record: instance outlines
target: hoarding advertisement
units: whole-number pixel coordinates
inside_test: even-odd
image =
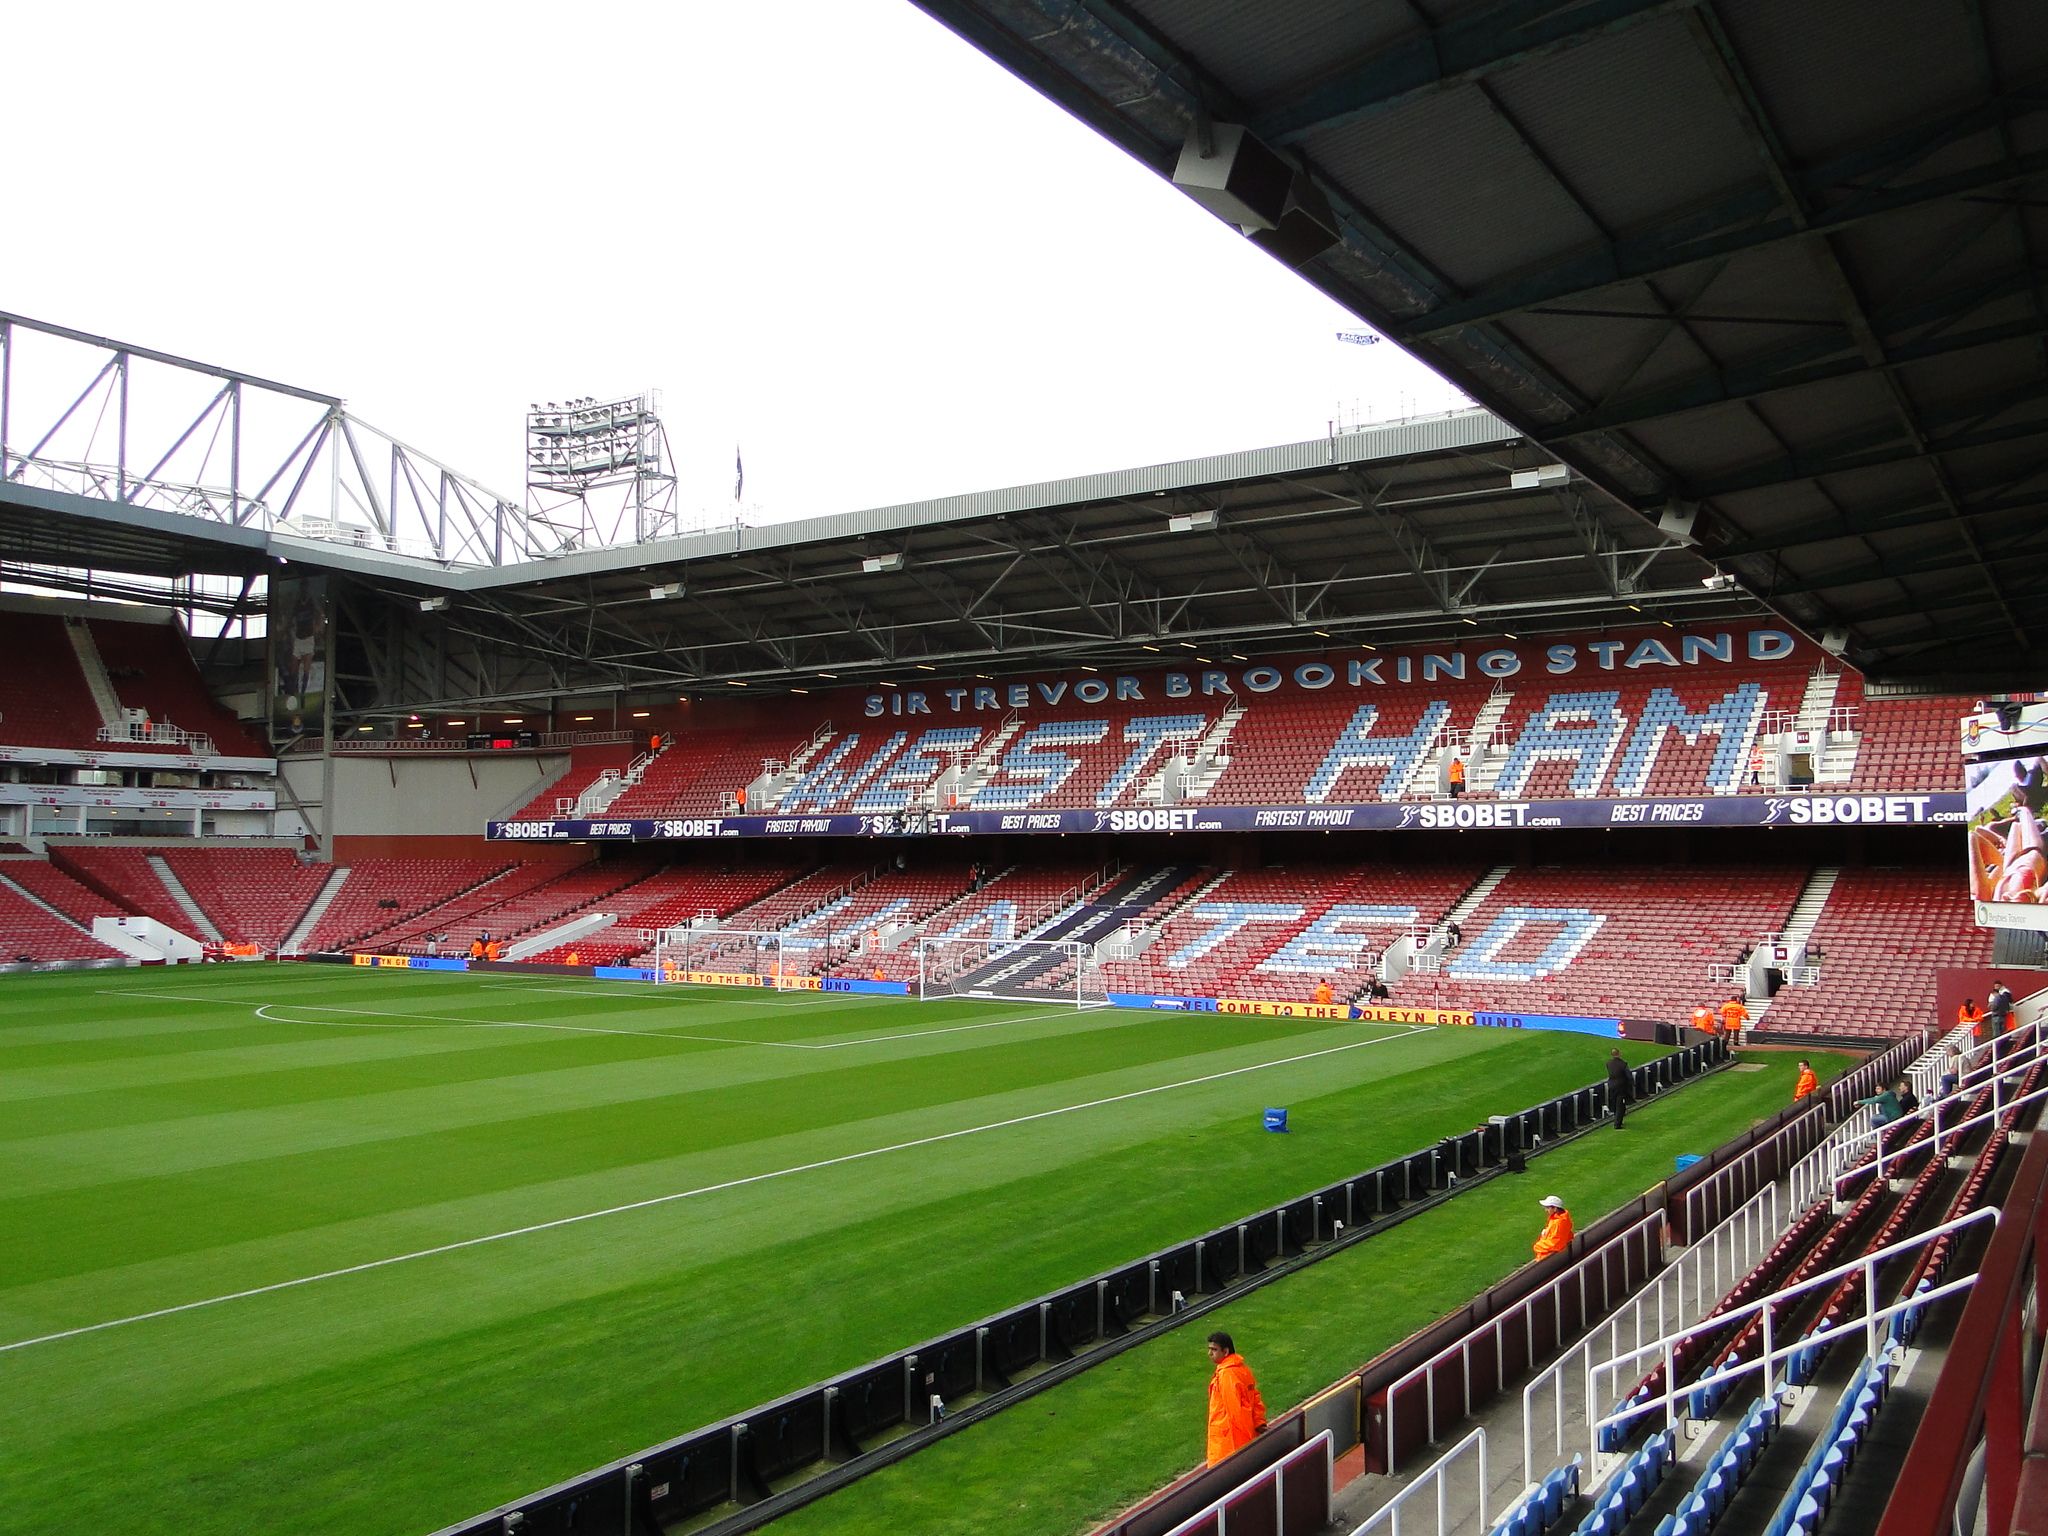
[[[2044,843],[2042,817],[2048,813],[2048,758],[2037,756],[2005,756],[1966,764],[1970,894],[1981,926],[2048,930],[2048,843]]]
[[[1444,832],[1513,829],[1701,826],[1728,827],[1956,824],[1966,819],[1965,796],[1954,793],[1861,795],[1808,792],[1782,795],[1736,795],[1687,799],[1448,800],[1419,803],[1304,806],[1174,806],[1083,810],[902,812],[880,814],[738,815],[675,819],[589,820],[501,820],[488,823],[488,838],[503,841],[663,841],[734,837],[920,837],[962,835],[1219,832],[1325,830]]]

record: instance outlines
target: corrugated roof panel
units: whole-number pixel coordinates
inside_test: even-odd
[[[1315,136],[1305,145],[1312,157],[1360,197],[1372,214],[1453,283],[1469,290],[1497,277],[1511,248],[1525,265],[1528,251],[1563,252],[1599,238],[1599,234],[1503,119],[1476,91],[1435,94]],[[1448,167],[1459,167],[1454,184],[1445,180]]]
[[[1356,4],[1354,0],[1299,0],[1263,7],[1261,27],[1249,37],[1243,28],[1245,0],[1190,0],[1184,4],[1139,0],[1130,7],[1192,56],[1241,99],[1256,101],[1329,73],[1334,67],[1421,31],[1406,6]]]
[[[1502,99],[1601,222],[1618,233],[1629,233],[1662,214],[1702,202],[1753,177],[1757,164],[1682,17],[1667,17],[1543,58],[1501,77],[1496,87]],[[1543,249],[1516,230],[1510,243],[1522,261]]]
[[[1778,134],[1795,163],[1820,162],[1981,93],[1984,87],[1964,5],[1930,5],[1918,0],[1717,0],[1716,10]]]

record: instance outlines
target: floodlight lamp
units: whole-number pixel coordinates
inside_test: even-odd
[[[678,581],[651,587],[649,591],[649,599],[658,601],[682,596],[685,589],[683,582]]]
[[[1177,533],[1214,530],[1218,525],[1218,515],[1214,509],[1201,509],[1190,513],[1171,515],[1168,521],[1169,531]]]
[[[902,571],[905,557],[899,552],[884,555],[865,557],[862,562],[863,573],[875,574]]]
[[[1712,592],[1733,590],[1738,584],[1735,575],[1722,572],[1715,572],[1702,578],[1702,585],[1705,590]]]
[[[428,613],[444,611],[449,607],[449,598],[445,595],[435,595],[420,599],[418,604],[420,611]]]

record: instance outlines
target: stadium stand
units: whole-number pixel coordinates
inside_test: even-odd
[[[395,950],[410,943],[415,953],[423,950],[428,936],[442,933],[488,909],[528,892],[560,873],[560,866],[509,861],[430,860],[426,861],[367,861],[355,867],[307,947],[318,949],[373,948]],[[365,927],[349,935],[343,924],[361,915],[366,902],[375,911]]]
[[[735,810],[735,798],[761,774],[763,759],[785,762],[812,737],[817,727],[806,723],[799,731],[778,726],[679,731],[672,746],[656,759],[638,785],[629,789],[608,807],[608,815],[654,817],[717,815]]]
[[[55,864],[39,858],[8,860],[0,869],[0,873],[76,923],[88,929],[95,917],[129,915],[128,908],[77,880]]]
[[[72,922],[50,911],[0,878],[0,963],[107,959],[120,958],[120,952],[100,943]],[[14,866],[11,861],[3,874],[11,879]]]
[[[912,981],[922,973],[919,938],[1000,941],[1030,936],[1060,918],[1075,913],[1113,877],[1108,870],[1070,863],[1046,866],[1016,867],[985,877],[978,889],[970,887],[926,917],[919,934],[882,954],[879,967],[887,980]]]
[[[8,657],[8,665],[0,669],[0,742],[16,746],[88,750],[102,746],[96,739],[98,716],[93,707],[82,670],[66,636],[62,619],[53,614],[0,609],[0,653]]]
[[[205,934],[195,933],[193,916],[179,904],[150,863],[154,850],[131,846],[109,847],[71,844],[51,847],[51,862],[59,869],[114,903],[118,910],[150,918],[191,937],[204,938]]]
[[[1944,868],[1846,869],[1837,881],[1807,942],[1809,962],[1819,952],[1817,985],[1782,987],[1757,1023],[1771,1032],[1863,1036],[1900,1036],[1935,1024],[1935,968],[1990,965],[1993,934],[1975,927],[1967,889],[1956,873]]]
[[[710,915],[721,920],[788,884],[798,873],[791,868],[770,868],[710,872],[680,867],[662,870],[604,900],[603,909],[617,917],[615,925],[529,956],[535,963],[566,963],[572,951],[586,965],[624,964],[652,953],[658,931]]]
[[[642,742],[577,745],[571,749],[569,763],[559,775],[542,788],[520,808],[512,813],[511,820],[542,819],[564,814],[559,803],[565,800],[572,802],[607,771],[623,771],[645,746]]]
[[[153,722],[211,738],[218,753],[231,756],[265,758],[272,756],[270,748],[247,731],[236,718],[213,700],[194,662],[182,629],[174,623],[135,623],[96,618],[87,626],[121,706],[143,710]],[[124,741],[124,748],[162,743]]]
[[[1514,869],[1461,924],[1463,939],[1437,974],[1414,971],[1394,985],[1397,1000],[1446,1006],[1679,1019],[1702,1001],[1719,1001],[1707,988],[1707,965],[1733,962],[1745,944],[1779,925],[1798,897],[1806,871],[1798,867],[1762,865],[1684,869],[1611,865],[1594,869]]]
[[[1820,782],[1845,789],[1941,791],[1960,787],[1953,738],[1961,699],[1868,704],[1856,674],[1799,660],[1693,672],[1604,672],[1570,679],[1440,680],[1360,694],[1355,690],[1161,698],[1156,676],[1146,699],[1053,707],[1004,717],[876,718],[834,732],[829,718],[798,729],[685,731],[647,778],[610,808],[622,816],[708,815],[735,810],[735,795],[761,778],[764,762],[793,765],[771,777],[747,808],[809,813],[939,809],[1105,808],[1171,800],[1162,781],[1169,767],[1186,769],[1184,798],[1220,806],[1440,799],[1443,754],[1454,746],[1468,763],[1467,795],[1477,799],[1779,794],[1777,744],[1793,728],[1815,731],[1824,748],[1813,765]],[[963,771],[948,795],[939,780],[955,762]]]
[[[1433,925],[1479,877],[1477,867],[1371,869],[1325,865],[1210,874],[1171,912],[1153,911],[1140,921],[1141,932],[1157,928],[1139,959],[1111,962],[1104,977],[1110,989],[1303,1001],[1327,977],[1340,998],[1347,999],[1377,972],[1379,955],[1396,940]]]
[[[229,942],[254,943],[271,952],[282,946],[328,880],[331,866],[303,861],[291,849],[199,847],[165,849],[161,856],[182,886]]]
[[[1951,697],[1877,702],[1863,696],[1861,679],[1847,673],[1844,688],[1859,700],[1857,720],[1861,742],[1848,788],[1858,792],[1961,791],[1963,785],[1958,746],[1958,720],[1971,708],[1971,701]]]
[[[522,867],[507,856],[464,859],[368,858],[350,861],[342,886],[302,945],[308,951],[343,950],[376,933],[416,919]]]
[[[501,881],[475,892],[469,899],[455,902],[375,936],[378,948],[392,953],[424,954],[430,933],[445,954],[468,949],[472,941],[486,934],[504,944],[594,907],[620,891],[645,880],[654,872],[649,864],[628,858],[588,862],[564,869],[559,865],[522,866]]]

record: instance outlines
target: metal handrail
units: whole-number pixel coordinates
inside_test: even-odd
[[[1586,1274],[1597,1266],[1604,1270],[1606,1258],[1616,1247],[1649,1233],[1654,1241],[1662,1231],[1664,1215],[1660,1210],[1644,1216],[1591,1252],[1582,1255],[1570,1267],[1511,1306],[1488,1318],[1485,1323],[1416,1365],[1388,1384],[1383,1393],[1386,1404],[1385,1425],[1386,1467],[1397,1465],[1396,1420],[1400,1391],[1419,1378],[1423,1379],[1425,1425],[1432,1429],[1436,1422],[1436,1367],[1455,1356],[1463,1363],[1462,1392],[1469,1407],[1471,1391],[1470,1348],[1491,1331],[1497,1356],[1504,1347],[1502,1328],[1508,1321],[1532,1314],[1540,1301],[1549,1300],[1555,1309],[1556,1299],[1568,1282],[1577,1282],[1583,1316]]]
[[[1998,1217],[1999,1207],[1986,1206],[1882,1247],[1748,1303],[1730,1309],[1659,1340],[1587,1367],[1587,1403],[1598,1401],[1601,1373],[1617,1374],[1629,1363],[1662,1352],[1666,1390],[1654,1399],[1626,1404],[1617,1412],[1588,1420],[1589,1455],[1597,1455],[1600,1430],[1663,1409],[1667,1428],[1675,1425],[1677,1404],[1700,1387],[1698,1381],[1680,1385],[1675,1381],[1675,1346],[1702,1332],[1718,1332],[1752,1314],[1762,1314],[1763,1350],[1755,1360],[1742,1362],[1714,1378],[1717,1382],[1763,1371],[1766,1391],[1774,1389],[1769,1370],[1777,1362],[1799,1350],[1862,1328],[1875,1354],[1879,1321],[1969,1286],[1972,1275],[1880,1308],[1876,1304],[1876,1270],[1891,1260],[1917,1250],[1950,1233]],[[1809,1331],[1784,1348],[1774,1348],[1771,1310],[1780,1303],[1860,1272],[1865,1277],[1866,1307],[1863,1321]]]
[[[1674,1309],[1681,1317],[1687,1313],[1686,1269],[1694,1270],[1692,1309],[1698,1309],[1710,1291],[1718,1298],[1758,1261],[1753,1256],[1781,1234],[1785,1225],[1775,1184],[1765,1187],[1698,1241],[1601,1322],[1596,1323],[1523,1387],[1523,1465],[1525,1482],[1535,1481],[1534,1421],[1536,1395],[1554,1381],[1553,1455],[1562,1455],[1565,1435],[1565,1384],[1574,1362],[1583,1356],[1588,1363],[1595,1340],[1605,1330],[1611,1351],[1619,1345],[1617,1331],[1626,1316],[1634,1322],[1638,1345],[1642,1340],[1642,1313],[1654,1294],[1659,1316],[1658,1333],[1666,1326],[1662,1320],[1666,1282],[1676,1279]],[[1724,1247],[1736,1255],[1724,1264]],[[1710,1268],[1711,1278],[1696,1273],[1703,1267]],[[1593,1411],[1589,1400],[1584,1411]]]
[[[1352,1530],[1349,1536],[1366,1536],[1384,1525],[1390,1536],[1401,1536],[1401,1508],[1412,1498],[1418,1498],[1427,1490],[1434,1490],[1436,1507],[1436,1531],[1442,1536],[1448,1531],[1447,1489],[1449,1468],[1476,1442],[1479,1492],[1477,1503],[1483,1518],[1490,1487],[1486,1429],[1482,1426],[1474,1429],[1447,1451],[1384,1505]]]
[[[1991,1086],[1994,1100],[1992,1108],[1945,1127],[1940,1123],[1938,1115],[1931,1119],[1930,1143],[1938,1142],[1944,1135],[1956,1135],[1969,1128],[2001,1119],[2007,1113],[2028,1104],[2048,1100],[2048,1086],[2008,1099],[2000,1099],[2001,1080],[1994,1080]],[[1936,1101],[1933,1106],[1923,1105],[1921,1109],[1862,1134],[1835,1150],[1838,1159],[1851,1148],[1882,1134],[1885,1130],[1927,1116],[1929,1108],[1953,1102],[1961,1092]],[[1846,1183],[1866,1175],[1882,1175],[1887,1155],[1881,1141],[1874,1161],[1838,1173],[1831,1182],[1838,1197]],[[1894,1163],[1921,1144],[1916,1138],[1888,1153]]]

